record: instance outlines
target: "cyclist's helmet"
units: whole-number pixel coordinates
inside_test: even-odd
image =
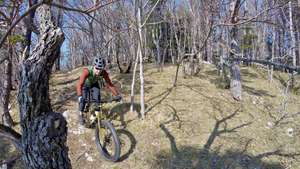
[[[104,69],[105,67],[105,59],[101,57],[96,57],[94,60],[94,65],[96,69]]]

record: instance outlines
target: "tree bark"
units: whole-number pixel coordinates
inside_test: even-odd
[[[181,39],[179,39],[179,37],[177,35],[177,30],[174,28],[176,28],[175,23],[175,19],[178,19],[176,18],[172,21],[172,25],[174,29],[174,34],[176,42],[177,49],[177,53],[178,57],[177,55],[176,66],[176,70],[175,77],[173,83],[173,85],[171,86],[176,87],[177,83],[178,76],[179,70],[180,65],[183,59],[183,52],[181,51],[181,47],[180,43]]]
[[[275,42],[276,34],[275,30],[276,31],[274,27],[273,30],[272,35],[273,39],[272,37],[272,42],[273,42],[271,46],[271,52],[270,50],[271,54],[271,62],[275,61],[274,60],[276,47]],[[269,65],[269,81],[271,82],[273,81],[273,77],[274,67],[272,64],[270,67]]]
[[[60,65],[60,57],[61,59],[60,55],[61,57],[61,52],[60,48],[56,50],[58,51],[56,52],[58,56],[57,57],[56,61],[55,62],[55,71],[60,71],[61,70]]]
[[[152,38],[153,42],[155,45],[157,53],[156,54],[157,58],[156,59],[157,68],[160,73],[162,70],[162,58],[160,45],[161,43],[162,34],[161,25],[158,25],[158,29],[157,27],[154,27],[152,30]]]
[[[233,61],[231,64],[230,68],[231,70],[231,75],[230,88],[233,98],[238,101],[242,99],[242,88],[241,81],[239,64],[237,61]],[[237,1],[233,1],[231,5],[231,21],[229,21],[233,24],[237,23],[237,18],[239,11],[240,4],[240,0],[235,0]],[[231,29],[231,51],[236,51],[238,47],[237,41],[237,37],[238,29],[236,25]],[[231,58],[234,57],[234,53],[230,52],[230,56]]]
[[[138,28],[139,41],[138,46],[138,55],[140,63],[140,102],[142,119],[146,118],[145,117],[145,108],[144,87],[144,82],[143,65],[142,47],[142,37],[143,39],[142,32],[141,9],[140,3],[139,2],[138,13],[137,11]]]
[[[43,5],[38,10],[40,22],[40,28],[41,36],[37,44],[30,57],[23,61],[20,74],[21,84],[20,82],[18,97],[20,113],[22,136],[23,159],[27,168],[32,169],[51,169],[58,168],[65,169],[72,168],[68,156],[68,148],[66,147],[67,133],[66,121],[61,114],[52,112],[49,95],[49,79],[53,65],[58,56],[56,52],[64,40],[64,35],[60,28],[55,27],[51,19],[50,7],[47,5]]]
[[[289,24],[290,28],[291,40],[291,53],[293,60],[293,66],[296,66],[296,50],[295,52],[296,43],[294,31],[293,29],[294,29],[293,25],[292,12],[292,4],[290,0],[289,5]]]
[[[134,95],[135,80],[137,67],[139,61],[139,57],[140,56],[136,55],[135,63],[133,71],[132,81],[131,88],[131,96],[130,94],[131,102],[130,111],[133,112],[134,110],[134,97],[135,93]]]
[[[58,54],[55,64],[55,71],[60,71],[61,69],[61,65],[60,61],[61,57],[61,50],[59,47],[57,50],[57,56]],[[56,20],[56,26],[61,27],[63,23],[63,11],[62,9],[58,9],[58,12]],[[62,5],[63,5],[63,0],[59,0],[59,4]]]
[[[115,41],[115,49],[116,57],[115,55],[116,59],[117,65],[120,72],[120,73],[124,73],[124,69],[123,71],[120,61],[120,57],[119,59],[120,55],[121,52],[120,51],[121,46],[120,48],[120,42],[121,44],[120,40],[121,42],[120,37],[121,39],[119,32]]]
[[[24,48],[23,46],[24,50],[27,46],[27,50],[25,52],[25,57],[22,59],[26,59],[28,58],[30,53],[31,39],[32,33],[34,29],[37,29],[34,27],[33,20],[35,15],[35,11],[37,10],[33,9],[35,10],[30,11],[30,13],[28,17],[24,20],[25,25],[26,25],[25,37]],[[29,8],[36,4],[37,4],[37,0],[33,0],[31,5],[29,2]]]
[[[7,54],[9,55],[7,60],[5,61],[4,72],[4,80],[3,103],[3,114],[1,113],[2,114],[1,118],[3,118],[3,124],[9,126],[10,128],[13,124],[14,123],[12,118],[9,112],[10,94],[12,87],[12,61],[11,63],[12,55],[12,47],[9,43],[8,47],[8,51]]]

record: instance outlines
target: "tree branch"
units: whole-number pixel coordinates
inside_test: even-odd
[[[221,23],[214,26],[232,26],[241,25],[246,23],[251,22],[256,19],[261,15],[271,10],[283,7],[287,5],[289,3],[287,2],[284,4],[283,4],[271,7],[262,11],[255,16],[241,22],[231,23]]]
[[[210,23],[209,31],[206,36],[202,44],[202,45],[198,51],[194,53],[190,54],[185,54],[185,56],[191,56],[198,55],[205,47],[207,43],[207,42],[211,35],[214,28],[212,19]],[[181,60],[182,61],[184,58],[181,59]]]
[[[121,0],[114,0],[102,5],[99,4],[101,3],[94,4],[96,5],[87,9],[83,9],[73,8],[61,5],[62,4],[53,3],[55,2],[50,3],[50,5],[55,7],[63,9],[69,11],[77,12],[87,14],[89,14],[97,10],[98,9],[106,6],[116,2]]]
[[[34,10],[40,6],[44,4],[47,4],[47,0],[43,0],[29,8],[24,14],[13,23],[3,37],[1,38],[0,43],[0,48],[2,48],[3,44],[8,36],[16,25],[25,17],[30,14],[30,12]],[[115,0],[108,3],[102,5],[96,6],[98,7],[93,7],[86,10],[79,9],[67,7],[59,4],[53,3],[53,2],[48,4],[48,5],[58,7],[56,8],[61,8],[66,10],[88,14],[88,15],[92,12],[102,7],[106,6],[115,2],[119,1],[120,0]]]
[[[147,22],[152,13],[160,1],[161,0],[157,0],[157,1],[154,6],[153,6],[151,10],[148,14],[144,22],[141,26],[141,27],[145,27],[144,26]]]
[[[55,7],[69,11],[77,12],[81,13],[88,14],[87,10],[80,9],[76,8],[66,7],[68,6],[63,6],[63,5],[52,2],[51,4],[50,2],[50,5]]]
[[[1,49],[6,39],[16,25],[25,17],[29,14],[30,14],[30,12],[34,10],[46,2],[42,1],[38,3],[29,8],[24,14],[13,23],[3,37],[1,38],[0,43],[0,47]]]
[[[85,11],[88,13],[94,12],[94,11],[98,9],[106,6],[119,1],[121,0],[113,0],[105,4],[101,5],[98,5],[101,3],[96,4],[94,7],[90,8],[87,10]]]
[[[3,16],[3,17],[5,20],[6,21],[10,20],[9,19],[4,12],[0,11],[0,15]]]

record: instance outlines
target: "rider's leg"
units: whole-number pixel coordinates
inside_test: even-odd
[[[96,105],[100,105],[100,89],[99,85],[96,85],[96,84],[91,87],[92,95],[92,99],[98,104]],[[98,114],[100,110],[99,106],[96,106],[95,109],[95,114],[90,117],[90,120],[93,121],[96,119],[96,116],[94,116]]]
[[[79,115],[78,120],[79,118],[79,122],[82,126],[84,124],[83,115],[86,102],[86,100],[88,97],[89,92],[89,88],[85,85],[84,84],[82,91],[82,98],[79,103]]]
[[[101,98],[100,93],[100,89],[99,85],[94,85],[92,88],[92,92],[93,90],[92,95],[94,101],[95,99],[95,101],[99,106]],[[97,106],[96,111],[99,111],[99,107],[98,108]]]

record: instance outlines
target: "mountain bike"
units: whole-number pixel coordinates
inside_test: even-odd
[[[85,122],[85,126],[89,128],[91,128],[95,127],[95,139],[97,148],[100,153],[105,159],[109,161],[116,162],[119,160],[120,156],[121,147],[120,146],[120,140],[112,123],[110,122],[108,117],[109,117],[108,113],[104,112],[102,109],[102,104],[107,103],[109,103],[115,101],[120,101],[115,98],[107,100],[101,100],[99,104],[94,101],[96,100],[93,100],[91,95],[92,91],[89,91],[88,98],[86,99],[86,103],[84,111],[83,118]],[[97,110],[97,107],[99,111],[95,111]]]

